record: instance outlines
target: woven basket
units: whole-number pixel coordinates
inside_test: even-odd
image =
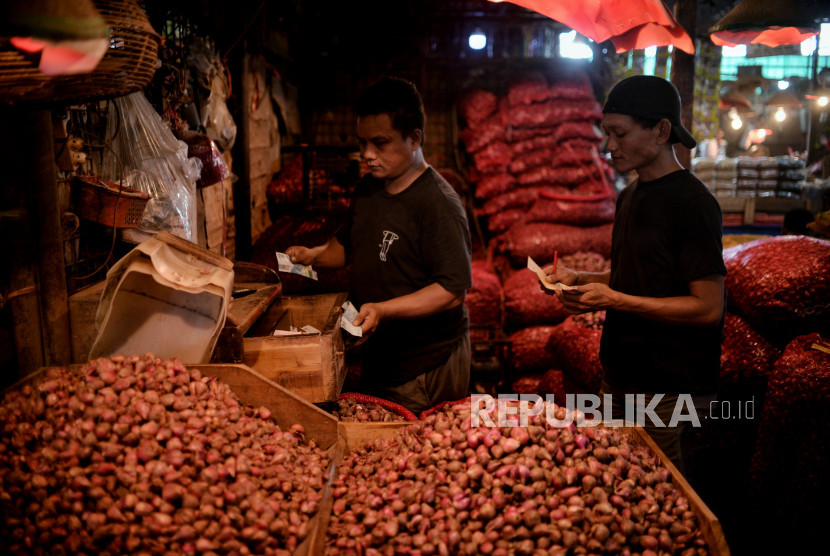
[[[94,0],[95,6],[111,30],[107,52],[93,72],[84,74],[59,76],[45,76],[38,70],[39,54],[28,54],[15,49],[6,37],[0,39],[0,101],[13,103],[20,102],[84,102],[125,95],[143,88],[155,74],[160,37],[152,28],[145,14],[134,0]]]
[[[121,186],[93,176],[78,176],[71,182],[76,213],[81,218],[106,226],[122,229],[130,229],[138,227],[149,199],[149,195],[126,186]]]

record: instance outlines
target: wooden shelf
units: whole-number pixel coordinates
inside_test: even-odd
[[[794,208],[805,208],[814,213],[818,211],[819,206],[816,200],[789,199],[770,197],[736,197],[716,196],[721,207],[722,212],[727,213],[743,213],[744,216],[743,221],[744,225],[753,225],[756,212],[773,213],[779,213],[783,214]]]

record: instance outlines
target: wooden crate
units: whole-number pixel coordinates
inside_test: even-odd
[[[711,556],[730,556],[730,551],[718,519],[683,476],[642,427],[623,427],[623,431],[631,439],[634,444],[647,447],[657,455],[663,465],[670,471],[672,478],[672,483],[682,492],[689,502],[690,507],[697,517],[704,538],[707,542]]]
[[[186,367],[199,369],[204,376],[213,376],[227,384],[242,403],[271,410],[272,418],[282,430],[287,430],[291,425],[299,423],[303,426],[306,438],[328,453],[331,460],[327,472],[328,479],[321,496],[321,503],[316,514],[310,519],[308,536],[300,543],[294,552],[295,556],[310,556],[321,554],[323,550],[332,500],[330,489],[337,467],[342,459],[345,448],[345,440],[341,438],[337,420],[331,415],[278,384],[262,376],[248,366],[237,364],[191,364]],[[1,399],[6,392],[18,389],[48,371],[51,367],[43,367],[0,392]],[[77,369],[83,366],[75,364],[64,368]]]
[[[347,298],[347,292],[314,295],[283,297],[275,301],[243,338],[243,362],[265,377],[300,395],[309,402],[316,403],[336,400],[345,381],[344,346],[340,325],[343,304]],[[300,328],[308,324],[321,333],[286,336],[273,336],[275,330],[288,331],[291,327]]]

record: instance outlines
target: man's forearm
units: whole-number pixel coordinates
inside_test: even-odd
[[[610,271],[598,272],[594,272],[578,271],[576,279],[575,286],[591,283],[601,283],[607,285],[609,284],[610,276]]]
[[[382,312],[383,318],[400,319],[425,317],[434,314],[459,306],[463,303],[465,294],[464,292],[457,293],[449,292],[436,282],[415,292],[379,303]]]
[[[321,268],[342,268],[346,263],[345,251],[342,245],[334,237],[327,242],[311,249],[313,253],[313,260],[312,265]]]
[[[724,308],[723,281],[722,276],[718,276],[692,282],[690,286],[690,295],[684,296],[661,298],[634,296],[616,292],[614,297],[613,308],[619,310],[634,313],[661,322],[705,327],[718,325],[723,315]]]

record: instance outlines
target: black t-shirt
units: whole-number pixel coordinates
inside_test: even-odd
[[[382,181],[366,175],[357,185],[351,202],[347,221],[337,234],[337,238],[344,247],[351,269],[351,299],[357,308],[368,302],[380,302],[415,292],[435,282],[450,292],[462,292],[472,287],[471,266],[471,241],[464,206],[452,187],[433,168],[429,168],[405,190],[395,195],[386,192]],[[398,385],[443,364],[469,328],[466,306],[462,306],[423,318],[385,320],[363,345],[361,377],[374,386]]]
[[[618,199],[612,241],[610,288],[627,294],[651,297],[689,296],[688,282],[713,274],[726,274],[722,253],[721,211],[718,202],[705,186],[687,170],[680,170],[650,182],[635,182],[622,191]],[[600,356],[605,370],[605,381],[615,390],[636,393],[712,393],[716,391],[719,374],[723,320],[718,327],[701,327],[667,324],[622,311],[608,310],[602,336]]]

